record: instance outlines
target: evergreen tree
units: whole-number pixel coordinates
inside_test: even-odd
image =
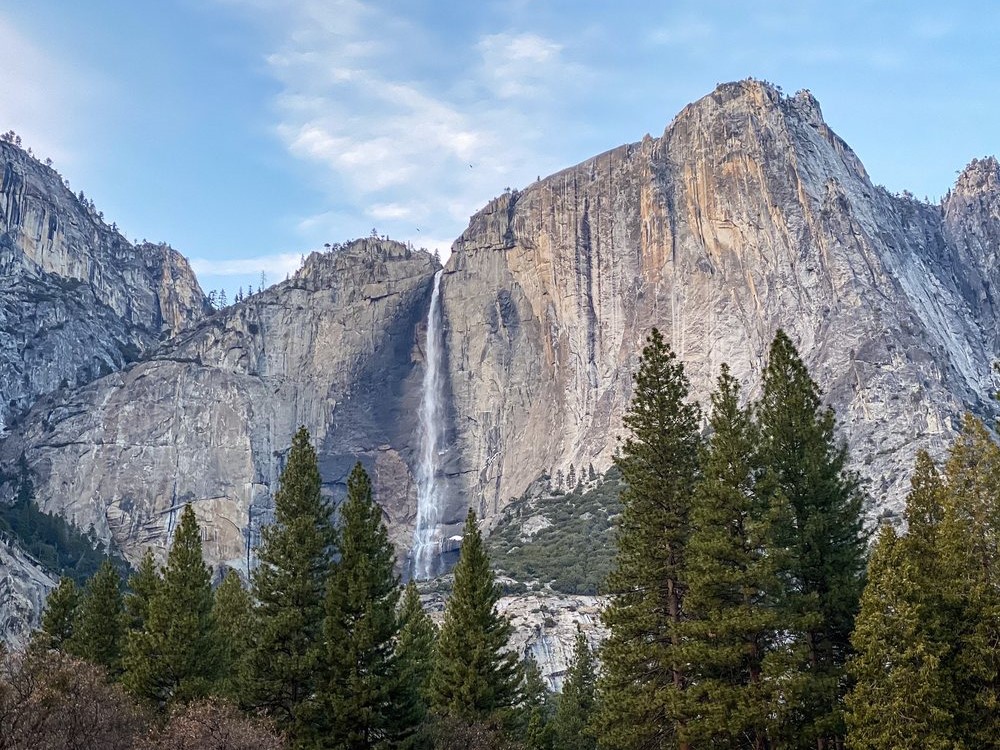
[[[553,750],[596,750],[596,740],[590,727],[595,705],[596,677],[593,655],[585,636],[578,626],[573,658],[564,680],[561,693],[558,697],[552,722]]]
[[[218,677],[219,655],[212,612],[212,595],[209,570],[203,561],[201,534],[193,509],[188,503],[181,513],[161,581],[149,603],[148,615],[143,630],[130,632],[127,643],[125,685],[133,694],[161,709],[173,702],[205,697]]]
[[[453,592],[446,605],[444,622],[439,635],[437,653],[430,681],[430,707],[435,716],[459,720],[467,724],[486,724],[498,719],[508,722],[513,718],[513,710],[520,702],[521,669],[515,654],[506,650],[511,630],[510,620],[496,613],[496,604],[501,596],[476,521],[476,514],[470,509],[465,523],[459,560],[454,570]]]
[[[60,580],[59,584],[48,596],[44,613],[41,622],[41,630],[44,637],[46,647],[58,649],[63,649],[65,644],[71,639],[80,598],[80,593],[73,579],[64,575]]]
[[[129,630],[142,631],[148,618],[150,603],[161,581],[160,573],[155,561],[151,550],[147,549],[136,572],[131,576],[128,582],[129,591],[125,597],[124,604]]]
[[[779,330],[771,346],[758,411],[761,434],[761,460],[766,469],[762,489],[784,508],[774,535],[782,567],[778,572],[785,589],[777,609],[786,633],[784,652],[771,659],[771,681],[779,691],[775,707],[779,710],[775,731],[779,741],[824,749],[836,746],[844,735],[842,700],[846,685],[845,666],[850,650],[850,637],[862,587],[865,553],[861,511],[863,498],[858,479],[845,469],[848,457],[846,446],[837,444],[834,436],[835,418],[831,409],[822,407],[820,392],[787,335]]]
[[[1000,636],[1000,561],[996,558],[1000,547],[1000,449],[981,422],[968,415],[963,419],[962,432],[952,447],[945,467],[946,485],[944,517],[940,529],[942,580],[956,596],[944,595],[945,610],[950,616],[943,625],[952,631],[946,634],[955,647],[953,667],[957,733],[969,748],[994,747],[1000,732]]]
[[[330,517],[330,511],[321,493],[321,478],[308,431],[302,426],[295,435],[275,498],[275,524],[264,529],[258,555],[259,564],[252,577],[252,591],[256,606],[254,616],[255,625],[242,679],[241,692],[244,704],[267,712],[281,730],[290,732],[293,738],[307,735],[309,716],[316,711],[313,699],[319,686],[317,680],[324,650],[322,639],[325,593],[336,543],[336,532]]]
[[[330,578],[326,597],[324,631],[327,646],[326,665],[328,676],[324,716],[331,726],[322,742],[326,747],[362,750],[386,746],[390,740],[410,733],[411,727],[400,727],[397,709],[392,700],[399,677],[394,647],[399,627],[396,611],[400,590],[394,570],[395,556],[383,520],[382,509],[374,502],[370,478],[359,461],[348,478],[346,499],[341,506],[340,559]]]
[[[110,561],[105,561],[97,572],[87,583],[77,609],[77,617],[73,627],[73,635],[66,645],[66,649],[69,653],[105,667],[110,675],[117,675],[120,671],[124,624],[123,605],[120,576]]]
[[[688,554],[683,653],[690,666],[690,683],[685,702],[685,734],[692,747],[748,748],[758,750],[767,747],[767,730],[771,710],[762,679],[763,663],[779,628],[774,606],[778,587],[775,552],[772,548],[772,510],[768,499],[757,492],[756,481],[761,472],[757,455],[758,431],[749,409],[740,407],[738,383],[724,364],[712,397],[711,436],[701,456],[702,476],[695,490]]]
[[[868,578],[852,638],[855,652],[850,664],[850,672],[855,684],[846,701],[849,745],[856,750],[895,750],[899,748],[922,748],[926,750],[952,750],[959,746],[952,734],[953,718],[946,706],[951,702],[950,687],[942,662],[947,646],[928,637],[913,568],[902,541],[898,539],[890,526],[882,529],[870,560]]]
[[[252,624],[252,599],[235,570],[229,570],[219,587],[215,590],[212,612],[215,625],[219,651],[219,682],[215,689],[217,693],[232,699],[238,698],[238,680],[242,662],[249,648]]]
[[[549,691],[536,660],[529,654],[522,663],[523,681],[521,690],[522,702],[520,707],[522,744],[525,750],[552,750],[553,744],[552,730],[550,725],[552,708]]]
[[[400,746],[406,748],[418,748],[426,746],[428,740],[423,735],[422,727],[427,715],[428,682],[433,664],[436,635],[436,627],[423,608],[416,585],[411,580],[405,588],[399,614],[400,629],[395,649],[399,677],[396,696],[394,701],[399,719],[400,735]]]
[[[686,683],[679,647],[684,583],[682,577],[689,526],[690,499],[697,473],[699,406],[688,401],[689,386],[682,367],[658,330],[653,328],[642,354],[630,407],[623,420],[629,434],[614,461],[626,484],[621,494],[622,512],[618,521],[616,566],[608,579],[612,600],[601,616],[611,633],[602,650],[603,671],[598,684],[602,698],[596,724],[601,744],[610,750],[638,747],[668,747],[677,742],[680,698]]]

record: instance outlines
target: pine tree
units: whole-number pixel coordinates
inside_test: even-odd
[[[398,579],[394,573],[395,557],[383,520],[382,509],[373,501],[371,481],[363,466],[357,462],[348,479],[346,499],[340,508],[340,560],[329,579],[325,607],[324,631],[327,647],[326,662],[327,678],[324,716],[331,726],[322,741],[326,747],[364,749],[382,747],[398,736],[409,734],[409,727],[400,727],[398,713],[392,699],[399,677],[393,644],[399,629],[396,611],[400,593]]]
[[[724,364],[712,397],[711,436],[701,456],[702,476],[695,489],[691,536],[687,548],[688,557],[683,652],[690,667],[690,684],[685,701],[685,734],[692,747],[748,748],[758,750],[767,747],[767,729],[771,711],[762,678],[763,664],[779,626],[774,607],[778,586],[775,552],[772,548],[772,509],[768,498],[757,492],[756,480],[761,472],[757,455],[758,431],[749,408],[740,408],[739,385]]]
[[[523,680],[521,689],[522,699],[520,707],[522,744],[525,750],[552,750],[553,744],[552,730],[550,725],[552,709],[549,690],[536,660],[529,654],[522,663]]]
[[[188,504],[184,508],[177,526],[161,581],[149,603],[148,616],[142,631],[131,631],[127,643],[125,685],[134,695],[161,709],[177,701],[184,702],[207,695],[218,676],[219,654],[212,612],[212,595],[209,570],[203,561],[201,534],[192,506]]]
[[[41,622],[41,631],[45,639],[45,644],[47,648],[61,649],[72,638],[75,619],[80,598],[80,593],[73,579],[64,575],[60,580],[59,584],[48,596],[44,613]]]
[[[395,649],[399,678],[394,702],[399,720],[400,747],[417,748],[426,746],[427,741],[422,728],[427,715],[427,704],[430,675],[433,665],[435,642],[437,636],[436,627],[423,608],[416,585],[411,580],[405,588],[399,614],[399,632]]]
[[[596,700],[596,676],[593,655],[586,637],[578,627],[576,636],[573,660],[568,669],[560,694],[557,699],[555,712],[552,720],[553,750],[596,750],[596,740],[590,727]]]
[[[846,446],[837,444],[834,436],[835,418],[831,409],[822,407],[821,394],[787,335],[779,330],[770,349],[758,411],[761,434],[761,460],[766,469],[762,489],[785,508],[774,531],[785,591],[777,607],[784,631],[788,633],[783,654],[773,657],[771,681],[779,691],[776,739],[822,750],[835,746],[844,735],[842,700],[845,687],[845,666],[850,650],[850,637],[862,587],[865,553],[861,511],[863,498],[858,479],[845,469],[848,457]]]
[[[219,681],[215,688],[216,693],[228,698],[238,699],[238,680],[243,659],[248,651],[253,624],[252,619],[253,605],[251,597],[235,570],[229,570],[219,587],[215,590],[212,610],[219,650]]]
[[[131,576],[128,582],[129,591],[125,597],[124,603],[128,624],[128,629],[132,631],[141,631],[145,626],[148,616],[150,603],[161,581],[160,573],[155,561],[151,550],[147,549],[136,572]]]
[[[252,577],[252,591],[256,606],[254,614],[255,626],[241,684],[242,700],[246,705],[267,712],[281,730],[290,732],[293,738],[307,734],[309,716],[317,710],[313,698],[319,686],[317,680],[324,650],[322,635],[325,590],[332,567],[332,555],[336,546],[336,532],[331,520],[328,506],[321,493],[321,478],[308,431],[302,426],[295,435],[275,498],[275,524],[263,530],[258,556],[259,564]]]
[[[117,675],[120,671],[124,623],[121,579],[117,571],[109,561],[105,561],[99,569],[87,583],[77,609],[77,617],[73,627],[73,636],[66,644],[67,652],[91,662],[105,667],[110,675]]]
[[[454,585],[438,640],[437,656],[430,680],[430,707],[435,716],[454,719],[467,724],[486,724],[498,719],[509,722],[513,717],[513,710],[520,701],[519,689],[521,670],[516,655],[505,650],[512,630],[509,619],[498,614],[495,607],[502,593],[496,582],[476,521],[476,514],[470,509],[465,523],[459,560],[454,570]]]
[[[1000,640],[1000,561],[996,558],[1000,544],[1000,448],[980,421],[968,415],[963,420],[961,433],[951,449],[945,468],[946,485],[944,518],[941,524],[940,537],[943,579],[958,596],[944,599],[951,617],[944,625],[952,629],[948,636],[955,647],[953,670],[957,735],[969,748],[994,746],[1000,729],[1000,652],[996,645]]]
[[[859,750],[895,750],[899,748],[923,748],[927,750],[951,750],[959,746],[952,736],[953,716],[946,707],[952,700],[942,658],[947,651],[947,644],[929,639],[912,562],[908,557],[902,540],[898,539],[890,526],[882,529],[870,560],[868,578],[852,638],[855,653],[850,663],[850,672],[855,684],[846,699],[849,747]]]
[[[653,329],[642,353],[630,407],[623,420],[629,434],[615,459],[625,485],[621,495],[622,511],[618,524],[616,565],[608,579],[612,600],[601,616],[611,633],[602,650],[603,671],[599,683],[601,702],[596,724],[601,744],[610,750],[638,747],[670,747],[677,741],[680,698],[686,683],[679,647],[684,583],[682,575],[689,524],[691,494],[697,474],[699,407],[688,401],[689,386],[682,367],[658,330]]]

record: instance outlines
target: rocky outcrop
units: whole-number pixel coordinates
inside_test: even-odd
[[[370,239],[324,254],[313,253],[294,277],[217,314],[159,347],[149,358],[74,391],[43,398],[18,430],[0,448],[4,462],[23,455],[33,475],[36,501],[43,510],[61,514],[82,529],[92,529],[135,562],[146,546],[164,552],[180,507],[192,501],[205,536],[208,561],[246,570],[259,527],[271,519],[272,498],[291,439],[299,424],[307,426],[315,442],[327,492],[335,496],[356,460],[364,461],[371,473],[395,543],[407,549],[417,502],[409,471],[415,437],[422,357],[422,328],[437,262],[428,254],[397,243]]]
[[[70,192],[57,172],[10,143],[0,142],[0,411],[0,434],[40,396],[61,387],[81,385],[122,367],[156,345],[163,337],[173,335],[208,313],[207,302],[185,258],[166,245],[131,244],[112,226],[106,225],[90,203]]]
[[[630,377],[650,327],[659,326],[684,362],[696,396],[704,402],[723,361],[755,393],[768,344],[779,326],[791,334],[837,412],[854,457],[880,508],[898,508],[905,493],[913,456],[919,447],[938,455],[952,436],[961,411],[989,412],[991,362],[997,355],[997,162],[979,162],[968,169],[942,208],[895,196],[873,185],[856,155],[824,124],[817,101],[806,91],[788,98],[766,83],[747,81],[725,85],[683,110],[659,137],[620,147],[490,202],[456,242],[441,285],[461,491],[489,517],[545,470],[580,465],[607,466],[631,391]]]
[[[32,630],[38,627],[45,599],[57,583],[42,566],[19,548],[13,540],[0,532],[0,643],[17,648],[25,646]]]
[[[938,454],[952,436],[960,411],[989,412],[992,360],[998,355],[998,180],[995,160],[973,162],[941,207],[895,196],[872,184],[856,155],[824,124],[818,104],[807,91],[787,98],[767,83],[748,81],[725,85],[683,110],[659,137],[623,146],[490,202],[456,242],[442,280],[448,449],[439,457],[449,492],[445,523],[458,522],[469,503],[489,519],[547,469],[609,465],[643,340],[653,325],[660,327],[685,363],[696,397],[704,400],[723,361],[755,394],[768,344],[779,326],[793,335],[833,407],[879,508],[892,510],[902,501],[914,452],[922,446]],[[179,505],[192,500],[204,525],[209,560],[245,568],[260,525],[270,518],[271,498],[293,430],[305,423],[317,441],[327,491],[335,495],[356,458],[367,462],[398,548],[407,550],[415,512],[414,461],[425,324],[435,264],[429,255],[373,238],[309,260],[296,277],[202,322],[153,350],[145,359],[90,384],[43,398],[0,448],[0,461],[27,460],[40,506],[112,540],[134,561],[145,545],[163,550]],[[147,250],[123,245],[77,205],[75,223],[52,224],[38,208],[25,220],[35,173],[5,190],[6,249],[16,236],[35,277],[55,273],[86,293],[55,295],[54,309],[94,298],[110,316],[94,325],[130,332],[196,318],[200,291],[145,305],[140,278],[184,288],[182,262],[147,263]],[[28,371],[10,359],[5,366],[41,394],[62,377],[85,381],[42,353]],[[77,259],[83,227],[90,227],[109,262]],[[79,352],[76,313],[52,313],[67,319],[67,358]],[[37,335],[57,335],[54,321]]]

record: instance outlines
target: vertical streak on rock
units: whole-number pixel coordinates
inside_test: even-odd
[[[442,376],[443,344],[440,297],[440,283],[443,270],[439,269],[435,274],[426,328],[426,359],[419,416],[420,422],[420,443],[417,473],[417,515],[412,556],[413,578],[430,579],[436,574],[441,551],[441,524],[443,508],[443,499],[438,480],[442,417]]]

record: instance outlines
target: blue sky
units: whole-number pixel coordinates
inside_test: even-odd
[[[40,157],[50,156],[75,190],[83,190],[129,237],[168,242],[192,259],[205,289],[285,278],[304,252],[377,230],[444,252],[475,210],[495,195],[647,133],[660,134],[675,113],[722,82],[751,76],[772,81],[789,93],[808,87],[820,101],[828,123],[856,149],[874,181],[936,200],[970,159],[1000,151],[1000,10],[993,2],[722,2],[551,1],[339,0],[87,0],[6,0],[0,7],[0,131],[14,128]]]

